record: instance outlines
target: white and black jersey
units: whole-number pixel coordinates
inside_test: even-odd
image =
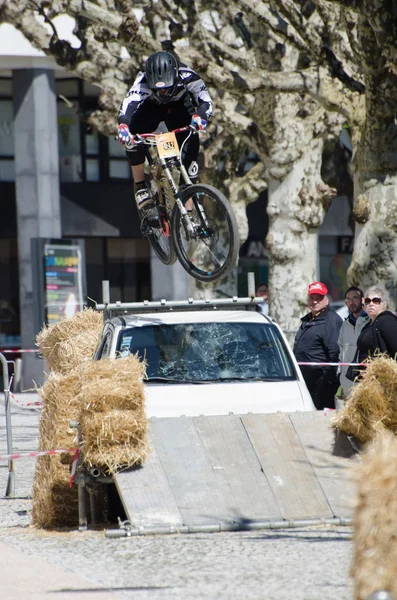
[[[169,100],[168,105],[182,100],[186,110],[192,115],[197,114],[202,118],[208,121],[212,113],[212,101],[209,93],[204,83],[197,73],[186,67],[179,67],[177,86],[175,93]],[[155,104],[159,102],[156,96],[148,86],[145,73],[140,72],[136,78],[126,97],[121,104],[119,112],[118,122],[130,125],[132,118],[143,102],[149,102]]]

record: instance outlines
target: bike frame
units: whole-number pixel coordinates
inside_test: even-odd
[[[134,135],[136,141],[147,146],[156,148],[156,158],[154,159],[149,151],[145,152],[150,166],[157,163],[161,166],[162,170],[166,177],[181,215],[183,224],[187,234],[191,238],[195,238],[195,229],[190,219],[188,212],[183,203],[181,193],[172,175],[171,168],[174,165],[182,175],[184,182],[188,185],[194,185],[190,179],[186,169],[181,160],[181,155],[184,145],[193,133],[198,134],[198,132],[193,126],[187,126],[167,132],[175,134],[185,131],[191,131],[184,141],[180,149],[178,147],[178,153],[169,157],[163,157],[159,155],[156,138],[165,134],[148,133]],[[206,226],[209,226],[202,207],[198,203],[197,207]]]

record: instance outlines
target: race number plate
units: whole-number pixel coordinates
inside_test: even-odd
[[[156,142],[158,151],[160,158],[166,158],[179,155],[179,148],[175,133],[171,132],[167,132],[156,136]]]

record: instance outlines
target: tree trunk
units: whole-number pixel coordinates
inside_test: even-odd
[[[318,278],[318,230],[323,221],[326,212],[336,192],[322,181],[321,176],[322,157],[326,132],[334,131],[335,138],[340,128],[340,118],[336,114],[332,123],[322,108],[308,98],[295,95],[277,96],[272,124],[273,129],[267,167],[269,231],[266,242],[269,259],[269,313],[285,331],[296,331],[299,326],[299,319],[307,310],[306,296],[308,284]]]
[[[269,231],[266,242],[269,258],[269,312],[285,331],[296,331],[299,326],[299,320],[307,310],[307,286],[318,278],[318,229],[324,218],[326,210],[335,192],[323,183],[320,177],[323,145],[321,139],[314,139],[306,147],[306,152],[293,165],[287,176],[280,181],[270,176],[268,186],[269,199],[268,203]]]
[[[348,271],[349,282],[364,288],[377,283],[384,283],[395,300],[396,295],[397,265],[397,130],[396,122],[397,110],[397,75],[395,67],[380,55],[376,40],[377,31],[363,23],[361,29],[362,47],[366,49],[365,81],[366,89],[366,121],[353,165],[355,173],[355,195],[353,215],[357,223],[353,259]],[[397,39],[397,28],[394,24],[395,35]]]

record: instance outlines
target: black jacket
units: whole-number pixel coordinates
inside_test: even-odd
[[[374,356],[376,349],[382,353],[386,352],[390,357],[395,358],[397,351],[397,318],[389,311],[384,311],[377,316],[374,321],[365,326],[361,332],[357,340],[357,346],[359,350],[359,361],[361,362],[370,356]]]
[[[340,328],[343,322],[341,317],[327,306],[314,320],[310,312],[301,319],[301,326],[296,335],[293,351],[298,362],[338,362],[339,354],[338,338]]]

